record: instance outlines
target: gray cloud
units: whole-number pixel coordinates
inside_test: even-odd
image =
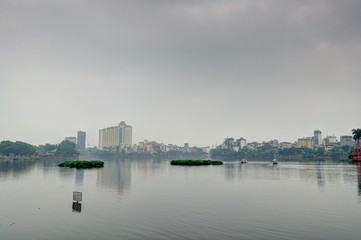
[[[0,6],[0,117],[0,127],[1,139],[24,140],[34,143],[59,142],[65,135],[74,135],[78,129],[87,130],[91,145],[97,145],[97,130],[124,120],[134,126],[134,137],[136,141],[146,138],[181,144],[185,142],[200,145],[212,144],[226,136],[244,137],[255,140],[265,140],[273,138],[293,142],[297,137],[311,135],[314,128],[320,128],[324,133],[349,134],[351,129],[357,126],[360,115],[356,98],[360,89],[361,35],[360,23],[361,2],[355,1],[148,1],[1,1]]]

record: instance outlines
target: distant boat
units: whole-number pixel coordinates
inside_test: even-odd
[[[278,164],[277,160],[275,159],[273,159],[272,163],[274,164]]]
[[[241,161],[242,165],[243,163],[247,163],[247,160],[246,159],[242,159]]]

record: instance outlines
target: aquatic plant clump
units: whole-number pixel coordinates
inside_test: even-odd
[[[185,165],[189,166],[200,165],[221,165],[224,163],[221,161],[203,160],[172,160],[171,163],[171,165]]]
[[[92,160],[94,161],[66,161],[58,165],[60,167],[81,168],[99,168],[104,166],[104,162],[96,160]]]

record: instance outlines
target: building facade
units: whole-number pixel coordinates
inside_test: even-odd
[[[77,142],[77,138],[75,137],[65,137],[65,140],[72,142],[76,144]]]
[[[353,136],[340,136],[341,147],[342,146],[354,146],[354,141],[352,137]]]
[[[109,149],[110,150],[116,150],[116,151],[120,150],[120,147],[131,147],[132,145],[132,128],[130,125],[126,125],[126,124],[123,120],[118,126],[114,126],[102,129],[99,130],[99,144],[98,148],[101,150]]]
[[[77,134],[77,146],[78,150],[83,150],[83,151],[85,150],[86,136],[86,132],[82,131],[78,131]]]
[[[314,141],[313,145],[315,146],[319,146],[322,145],[322,132],[319,130],[314,130]]]
[[[303,138],[299,138],[298,141],[298,148],[312,148],[312,138],[310,137],[305,137]]]

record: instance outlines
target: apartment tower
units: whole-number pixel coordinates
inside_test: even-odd
[[[99,130],[99,149],[102,150],[106,148],[113,150],[119,150],[119,148],[123,146],[126,147],[131,147],[132,145],[132,128],[130,125],[126,125],[125,121],[121,121],[119,125],[118,126],[114,126],[102,129]]]

